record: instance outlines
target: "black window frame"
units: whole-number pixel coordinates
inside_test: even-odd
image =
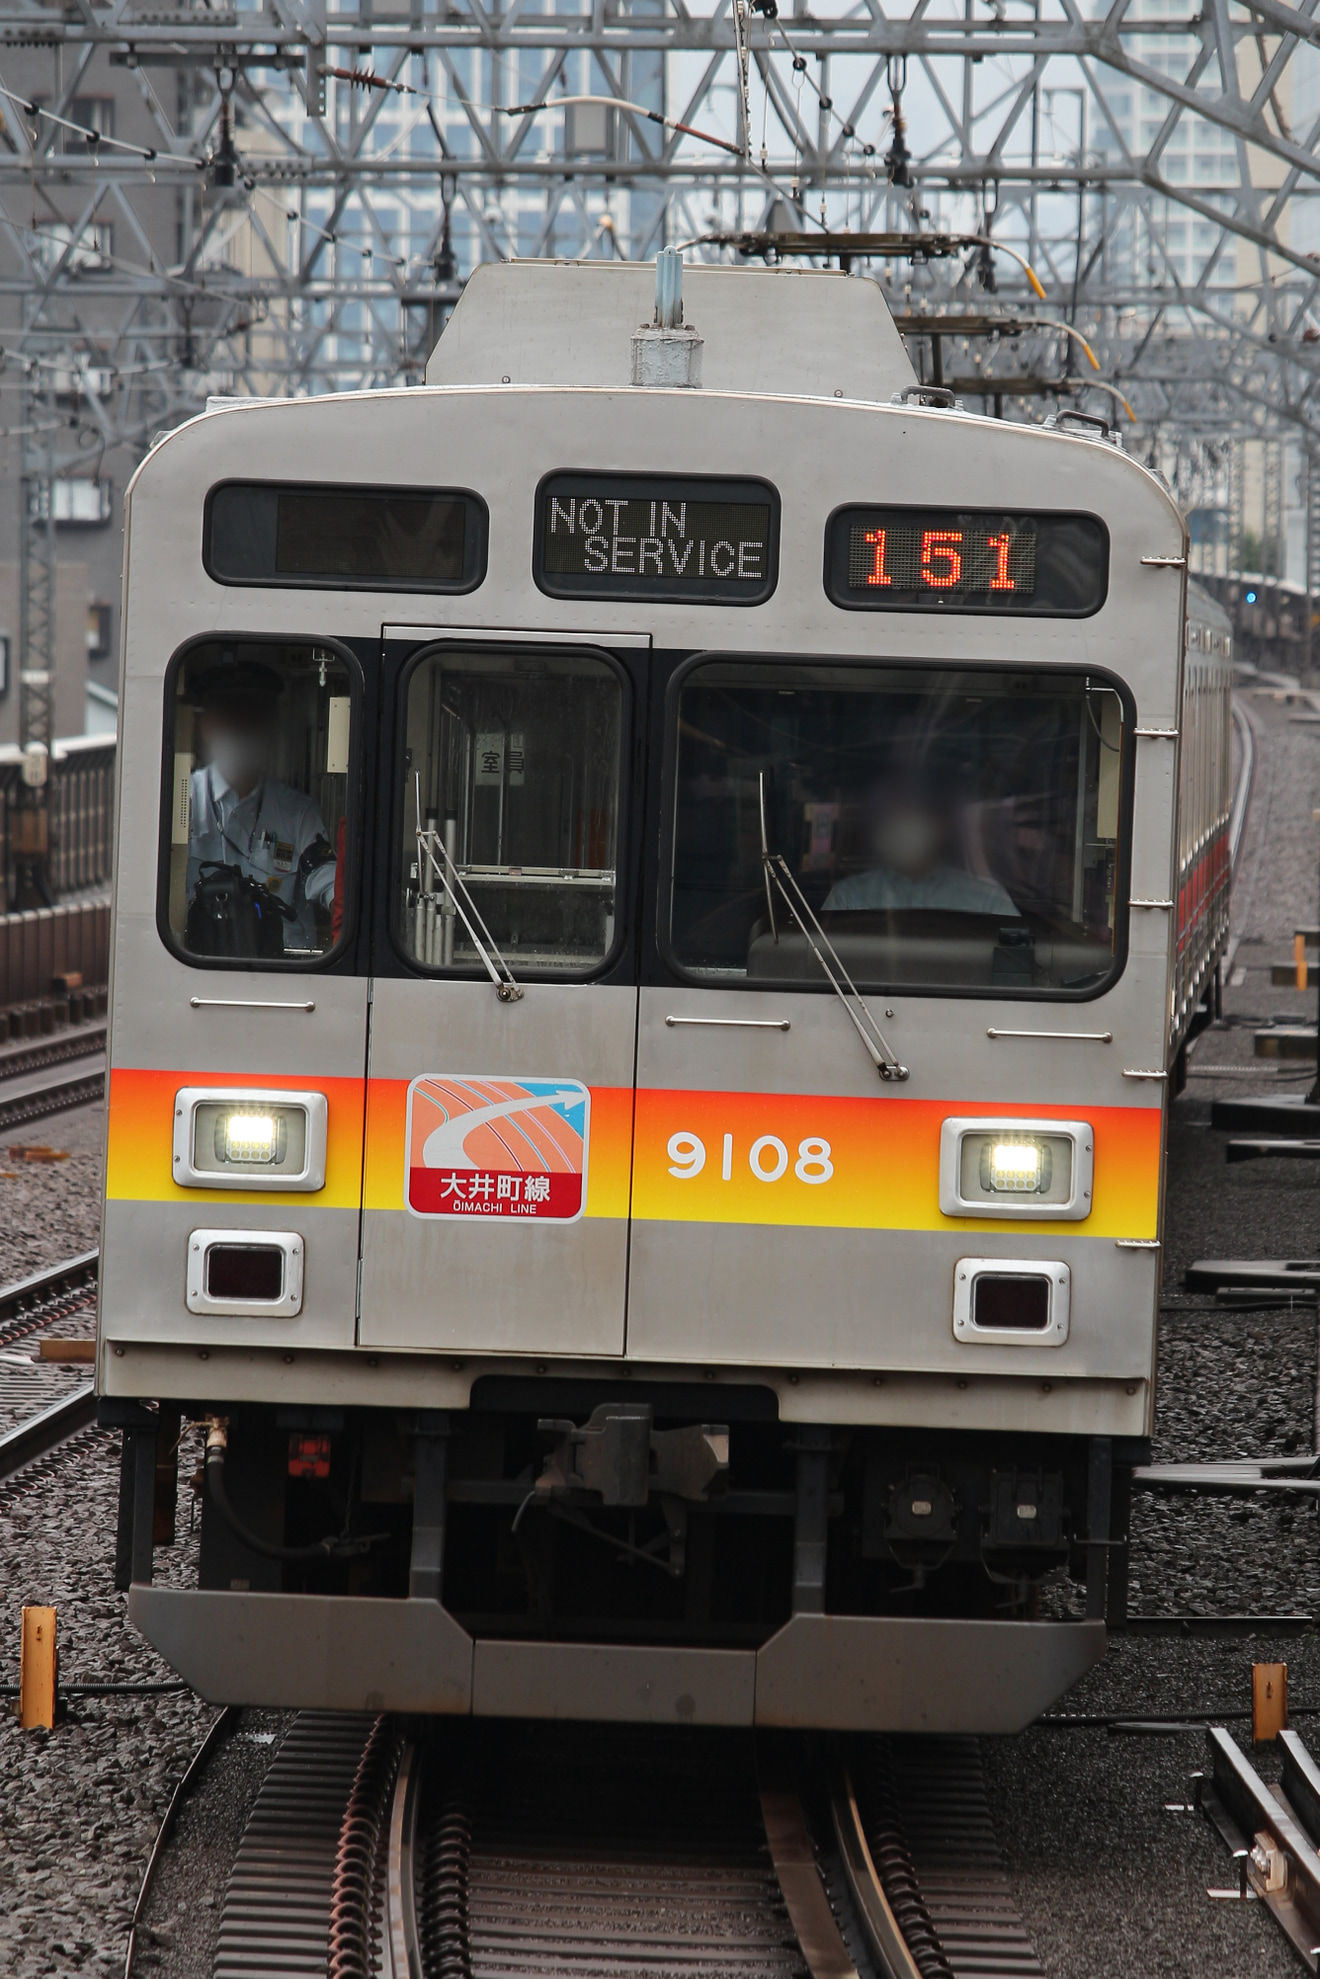
[[[861,671],[913,669],[925,673],[1071,675],[1117,693],[1122,707],[1124,735],[1119,794],[1120,839],[1115,875],[1114,965],[1100,984],[1078,990],[974,984],[965,988],[904,982],[889,984],[858,980],[863,994],[916,1000],[930,998],[995,1002],[1088,1004],[1112,992],[1124,974],[1129,956],[1132,831],[1134,809],[1136,700],[1130,685],[1105,668],[1066,662],[1032,665],[1012,661],[956,658],[928,659],[922,656],[763,652],[706,649],[686,656],[669,674],[663,694],[663,738],[653,933],[656,957],[670,983],[717,992],[789,994],[835,994],[821,971],[816,981],[745,977],[716,977],[693,970],[675,956],[669,934],[675,873],[674,855],[679,751],[679,705],[683,685],[697,668],[711,664],[774,668],[852,668]]]
[[[170,955],[190,968],[211,971],[301,975],[326,972],[364,974],[366,969],[354,965],[362,909],[363,831],[368,815],[363,786],[364,769],[368,754],[370,684],[359,656],[343,639],[318,633],[279,634],[214,631],[192,636],[173,652],[165,670],[162,686],[162,748],[157,866],[156,926],[159,937]],[[222,643],[249,649],[313,646],[333,654],[348,670],[351,702],[344,869],[343,922],[339,940],[313,959],[203,956],[190,952],[169,923],[171,823],[174,782],[174,689],[180,669],[196,649]]]
[[[229,476],[209,488],[203,506],[202,563],[208,577],[227,588],[296,590],[453,596],[476,591],[486,579],[489,559],[490,518],[488,505],[482,495],[471,488],[275,479]],[[464,574],[458,582],[411,578],[391,579],[358,575],[273,574],[250,577],[226,576],[215,568],[211,555],[213,506],[216,496],[234,487],[271,491],[294,490],[305,493],[383,499],[393,498],[461,500],[469,505],[472,543],[465,542]]]
[[[557,469],[540,477],[534,495],[531,574],[537,590],[558,602],[610,604],[616,602],[637,602],[752,610],[768,602],[777,588],[780,571],[781,500],[777,486],[759,476],[623,472],[614,470],[593,471],[576,467]],[[629,586],[601,586],[570,574],[546,574],[543,567],[545,540],[545,502],[551,483],[579,480],[589,482],[592,492],[610,485],[623,500],[647,498],[661,488],[738,491],[722,499],[766,500],[770,509],[770,564],[763,586],[756,594],[736,595],[703,585],[679,592],[662,580],[637,580]],[[688,493],[685,499],[696,500],[721,498]],[[629,489],[646,490],[646,495],[625,493]]]
[[[510,966],[519,983],[576,987],[608,980],[635,982],[632,924],[641,882],[638,825],[646,778],[643,740],[639,727],[647,703],[645,674],[636,680],[619,654],[588,639],[568,637],[531,641],[513,635],[493,639],[454,631],[412,647],[396,668],[392,682],[393,716],[381,723],[390,754],[386,784],[391,805],[380,829],[381,852],[378,864],[379,904],[376,915],[393,968],[387,972],[377,964],[375,973],[402,975],[433,983],[490,982],[482,964],[431,968],[405,949],[395,917],[394,890],[397,880],[395,831],[406,815],[411,773],[406,761],[407,705],[411,682],[419,666],[443,652],[515,656],[579,655],[604,661],[621,685],[614,939],[608,952],[587,971],[532,971],[513,957]]]
[[[899,502],[878,500],[869,503],[854,501],[836,506],[826,518],[823,546],[823,587],[830,602],[840,610],[896,616],[906,613],[923,619],[938,616],[977,617],[987,621],[1022,618],[1073,623],[1096,615],[1108,600],[1111,580],[1112,538],[1103,517],[1083,509],[1056,510]],[[1097,526],[1104,542],[1104,574],[1097,601],[1083,608],[1051,609],[1032,604],[991,608],[980,602],[955,602],[945,592],[931,591],[929,604],[888,602],[881,596],[867,597],[850,588],[847,581],[848,549],[847,532],[853,520],[881,513],[939,515],[950,519],[1001,519],[1014,515],[1041,524],[1083,522]]]

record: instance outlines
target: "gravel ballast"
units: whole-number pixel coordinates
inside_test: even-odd
[[[106,1116],[104,1104],[95,1104],[48,1116],[24,1126],[0,1131],[0,1285],[6,1285],[98,1246]],[[9,1147],[48,1147],[69,1158],[48,1163],[9,1159]]]
[[[6,1979],[56,1979],[68,1972],[121,1973],[129,1924],[147,1855],[173,1790],[213,1716],[215,1709],[186,1693],[73,1699],[53,1731],[23,1731],[9,1711],[0,1716],[0,1968]],[[174,1675],[126,1622],[126,1601],[111,1586],[119,1467],[117,1438],[91,1430],[32,1488],[22,1488],[22,1474],[0,1491],[0,1676],[11,1685],[18,1680],[21,1608],[27,1603],[57,1608],[61,1681],[169,1681]],[[187,1534],[187,1503],[180,1505],[180,1543],[156,1552],[157,1578],[184,1586],[195,1578],[195,1542]]]

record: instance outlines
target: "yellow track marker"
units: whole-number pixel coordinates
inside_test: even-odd
[[[23,1606],[22,1617],[19,1718],[22,1729],[39,1728],[54,1729],[57,1660],[56,1639],[56,1611],[54,1607]]]

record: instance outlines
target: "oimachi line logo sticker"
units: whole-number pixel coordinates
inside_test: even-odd
[[[590,1104],[589,1089],[572,1079],[528,1079],[432,1074],[416,1079],[409,1088],[407,1128],[407,1204],[413,1212],[423,1216],[508,1217],[572,1220],[582,1214],[585,1197]]]

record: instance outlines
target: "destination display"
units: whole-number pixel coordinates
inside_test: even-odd
[[[998,615],[1085,616],[1099,609],[1107,593],[1108,533],[1098,518],[1077,514],[1009,514],[987,511],[870,507],[840,510],[831,519],[827,529],[825,584],[834,603],[850,609],[969,612]]]
[[[692,478],[561,474],[545,480],[539,488],[533,563],[537,585],[551,595],[572,598],[607,597],[754,605],[771,595],[777,574],[779,506],[776,492],[765,483]]]
[[[230,482],[213,490],[207,503],[204,550],[207,570],[223,584],[459,592],[475,587],[485,572],[486,509],[477,497],[460,491],[400,490],[344,485]]]

